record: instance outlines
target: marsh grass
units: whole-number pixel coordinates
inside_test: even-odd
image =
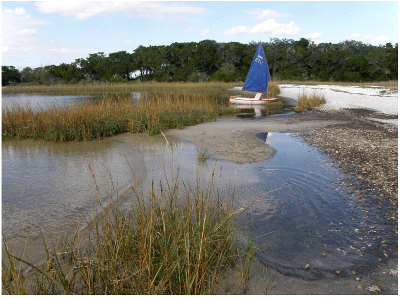
[[[268,86],[268,91],[267,95],[268,98],[272,98],[277,97],[280,93],[280,87],[279,87],[277,82],[275,81],[271,81]]]
[[[104,83],[90,84],[52,85],[40,85],[18,86],[7,86],[6,88],[2,88],[2,93],[39,93],[62,94],[76,95],[107,94],[115,94],[146,91],[147,92],[157,91],[164,92],[169,92],[173,91],[176,92],[190,91],[197,92],[201,91],[220,92],[221,90],[225,90],[238,85],[238,82],[232,83],[212,82],[194,83],[172,82],[174,83],[154,82],[145,82],[141,83],[114,83],[108,84]]]
[[[207,160],[209,152],[208,149],[202,146],[199,149],[198,147],[197,154],[197,160],[200,162],[205,162]]]
[[[129,94],[116,96],[105,95],[97,101],[87,101],[82,104],[63,107],[52,105],[45,105],[33,108],[29,104],[23,106],[19,105],[5,106],[2,110],[2,139],[43,139],[47,141],[79,141],[105,137],[125,132],[137,133],[144,132],[150,135],[158,134],[162,130],[174,128],[182,129],[187,126],[213,120],[221,115],[233,112],[233,109],[228,106],[228,97],[225,90],[221,88],[221,84],[209,84],[205,86],[200,84],[153,84],[147,84],[138,89],[143,99],[136,103],[131,99]],[[181,87],[172,89],[172,85]]]
[[[295,109],[296,112],[303,112],[309,110],[311,110],[316,107],[325,103],[326,101],[323,94],[321,92],[315,91],[310,95],[307,94],[303,88],[303,93],[298,96],[298,100]]]
[[[253,265],[255,261],[256,250],[253,237],[247,236],[246,236],[244,240],[244,251],[243,251],[237,254],[241,256],[236,260],[236,266],[239,270],[238,271],[239,273],[242,286],[242,294],[246,294],[246,288],[250,278],[250,274],[252,270]]]
[[[134,172],[129,194],[131,208],[121,208],[120,199],[113,194],[113,186],[109,187],[108,198],[101,198],[94,174],[92,173],[101,215],[89,223],[85,233],[78,233],[57,243],[48,245],[43,237],[46,260],[41,266],[30,263],[24,254],[15,257],[8,249],[6,241],[3,236],[5,252],[2,265],[2,294],[199,294],[211,294],[215,292],[221,276],[227,268],[241,258],[238,248],[238,239],[233,220],[243,212],[234,208],[235,189],[221,189],[215,184],[215,164],[208,179],[198,177],[193,184],[181,180],[178,173],[172,169],[168,173],[162,164],[163,179],[158,184],[154,179],[147,189],[136,185]],[[22,273],[22,265],[33,267],[29,279]]]

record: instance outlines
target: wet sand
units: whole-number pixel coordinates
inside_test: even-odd
[[[273,157],[275,151],[255,136],[256,133],[271,132],[281,132],[311,134],[314,138],[309,139],[310,145],[317,147],[329,155],[329,148],[334,149],[337,144],[329,142],[323,146],[319,143],[323,138],[325,132],[335,133],[335,130],[345,130],[349,133],[359,131],[371,131],[378,132],[379,138],[378,145],[383,140],[391,141],[397,153],[397,126],[385,120],[390,120],[398,116],[388,115],[366,109],[343,109],[339,111],[315,111],[298,114],[282,115],[250,120],[221,120],[190,127],[180,130],[171,130],[166,134],[192,142],[198,146],[209,150],[209,158],[217,160],[235,161],[239,163],[253,163],[267,160]],[[397,251],[396,256],[378,263],[375,268],[356,270],[352,275],[334,274],[329,278],[315,279],[304,279],[279,273],[271,268],[267,270],[270,280],[268,284],[268,294],[369,294],[378,288],[380,293],[393,295],[398,293],[397,266]],[[247,294],[265,294],[264,272],[265,265],[257,263],[245,292]],[[225,281],[226,287],[220,290],[220,294],[243,294],[241,285],[229,284],[232,280],[239,280],[231,277]],[[334,158],[337,163],[347,163],[345,155]],[[397,204],[397,187],[396,194],[390,197],[390,204]],[[357,133],[349,136],[346,142],[350,142],[359,137]],[[377,146],[377,140],[367,139],[373,146]],[[397,172],[397,159],[388,167],[395,167]],[[231,276],[235,276],[236,272],[232,272]],[[376,164],[381,161],[375,160]],[[392,216],[397,217],[397,213]]]
[[[305,114],[292,114],[288,116],[272,116],[255,120],[219,120],[215,122],[210,122],[199,125],[184,128],[183,130],[174,129],[167,132],[167,135],[174,136],[192,142],[198,146],[208,149],[212,159],[221,160],[235,161],[239,163],[255,162],[267,160],[273,156],[275,150],[268,146],[259,139],[255,137],[255,133],[270,132],[305,132],[320,128],[341,124],[345,126],[351,119],[335,119],[331,117],[326,117],[325,113],[307,113]]]

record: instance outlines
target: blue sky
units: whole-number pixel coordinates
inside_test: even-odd
[[[169,2],[143,1],[72,1],[2,1],[2,65],[11,65],[21,69],[27,66],[34,67],[73,62],[79,58],[86,58],[90,53],[103,52],[107,54],[119,51],[131,52],[140,45],[168,45],[174,42],[196,42],[207,39],[223,42],[237,41],[243,43],[254,41],[268,42],[272,38],[297,40],[303,37],[313,40],[317,43],[324,42],[338,43],[345,40],[355,40],[374,45],[398,42],[398,1],[392,1],[174,1]]]

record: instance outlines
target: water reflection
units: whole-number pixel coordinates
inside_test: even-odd
[[[38,109],[45,109],[53,106],[60,107],[68,107],[72,105],[78,105],[88,101],[94,101],[103,98],[103,95],[96,94],[90,95],[54,95],[34,93],[2,93],[2,108],[12,108],[13,106],[24,107],[28,106],[35,110]],[[131,92],[126,94],[122,93],[108,96],[114,97],[125,96],[125,95],[130,97],[134,103],[138,103],[142,98],[141,92]]]
[[[121,194],[132,182],[132,169],[138,182],[145,185],[162,180],[173,171],[185,182],[198,181],[200,174],[206,182],[216,161],[215,183],[222,190],[234,187],[240,191],[235,202],[238,208],[247,208],[257,197],[258,199],[242,217],[241,227],[248,227],[260,248],[257,252],[261,261],[286,274],[292,274],[310,278],[320,278],[329,273],[339,270],[343,272],[361,268],[365,270],[380,258],[397,257],[397,242],[392,230],[396,223],[386,218],[384,208],[376,210],[372,195],[363,195],[362,201],[357,190],[349,190],[344,174],[337,168],[333,166],[327,157],[303,143],[294,135],[268,132],[256,135],[278,151],[270,161],[253,164],[242,164],[208,159],[200,167],[197,163],[197,147],[190,143],[166,135],[166,139],[161,135],[151,137],[141,134],[123,134],[101,140],[82,142],[51,143],[31,140],[3,142],[2,147],[3,164],[2,173],[2,227],[4,235],[12,248],[22,248],[29,230],[31,234],[28,254],[34,259],[42,256],[42,242],[37,228],[42,228],[46,238],[53,238],[77,227],[77,222],[84,223],[97,213],[97,197],[89,167],[93,170],[103,199],[108,195],[111,176],[115,191]],[[310,270],[304,270],[305,264],[310,264]],[[382,242],[386,245],[382,251]]]
[[[206,180],[210,175],[214,162],[208,160],[199,168],[197,162],[197,147],[190,143],[185,143],[173,137],[159,135],[150,137],[144,134],[131,134],[127,133],[99,140],[93,140],[85,142],[74,142],[54,143],[30,140],[18,141],[7,141],[2,143],[2,231],[10,247],[18,253],[22,251],[27,235],[29,234],[29,249],[28,254],[32,260],[40,260],[43,256],[43,245],[39,229],[41,229],[46,239],[50,241],[85,225],[99,212],[97,191],[92,176],[93,172],[104,205],[108,203],[108,193],[120,197],[133,183],[137,186],[143,183],[145,191],[152,181],[158,183],[171,175],[172,171],[180,176],[182,181],[194,181],[201,174]],[[223,183],[222,172],[226,173],[228,184],[230,179],[229,174],[235,172],[233,164],[222,168],[222,163],[218,163],[216,174],[219,183]],[[123,208],[130,208],[130,197],[126,201],[121,203]]]
[[[138,181],[143,181],[147,175],[143,153],[140,149],[134,146],[135,140],[128,135],[123,135],[100,140],[94,140],[86,142],[77,142],[53,143],[29,140],[2,142],[2,230],[8,242],[12,248],[21,247],[30,230],[32,240],[31,247],[36,248],[42,244],[39,238],[38,228],[42,229],[45,236],[53,239],[69,230],[74,230],[79,224],[83,225],[97,211],[98,201],[91,171],[95,174],[95,179],[100,188],[101,198],[106,199],[111,176],[115,191],[121,193],[128,187],[132,174],[128,162],[134,171]]]
[[[247,196],[259,195],[259,199],[249,211],[248,216],[251,221],[247,223],[258,244],[261,248],[258,254],[262,261],[288,276],[292,274],[309,278],[322,278],[325,274],[340,271],[345,274],[361,266],[366,270],[381,258],[386,258],[381,248],[382,240],[387,246],[383,249],[393,257],[397,257],[397,247],[396,236],[392,230],[394,222],[388,219],[385,211],[376,208],[373,194],[366,196],[353,189],[349,192],[348,184],[340,182],[346,180],[344,174],[315,149],[311,149],[298,139],[289,134],[272,133],[258,135],[266,139],[266,143],[278,150],[273,159],[264,164],[259,165],[256,170],[259,176],[259,182],[243,189]],[[251,201],[242,200],[239,206],[244,207]],[[310,264],[311,269],[304,270],[306,264]]]
[[[267,117],[273,115],[290,113],[294,111],[295,101],[291,99],[287,98],[280,97],[281,103],[282,101],[282,106],[276,106],[265,104],[246,105],[244,104],[231,104],[231,106],[238,109],[237,117],[242,118],[252,118]]]
[[[46,94],[16,93],[2,93],[2,108],[11,108],[14,106],[24,107],[29,106],[34,110],[40,108],[54,106],[66,107],[71,105],[80,104],[86,101],[100,97],[97,95],[50,95]]]

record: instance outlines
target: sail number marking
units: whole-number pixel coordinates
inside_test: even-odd
[[[254,61],[260,64],[261,66],[263,63],[263,57],[259,55],[258,56]]]

